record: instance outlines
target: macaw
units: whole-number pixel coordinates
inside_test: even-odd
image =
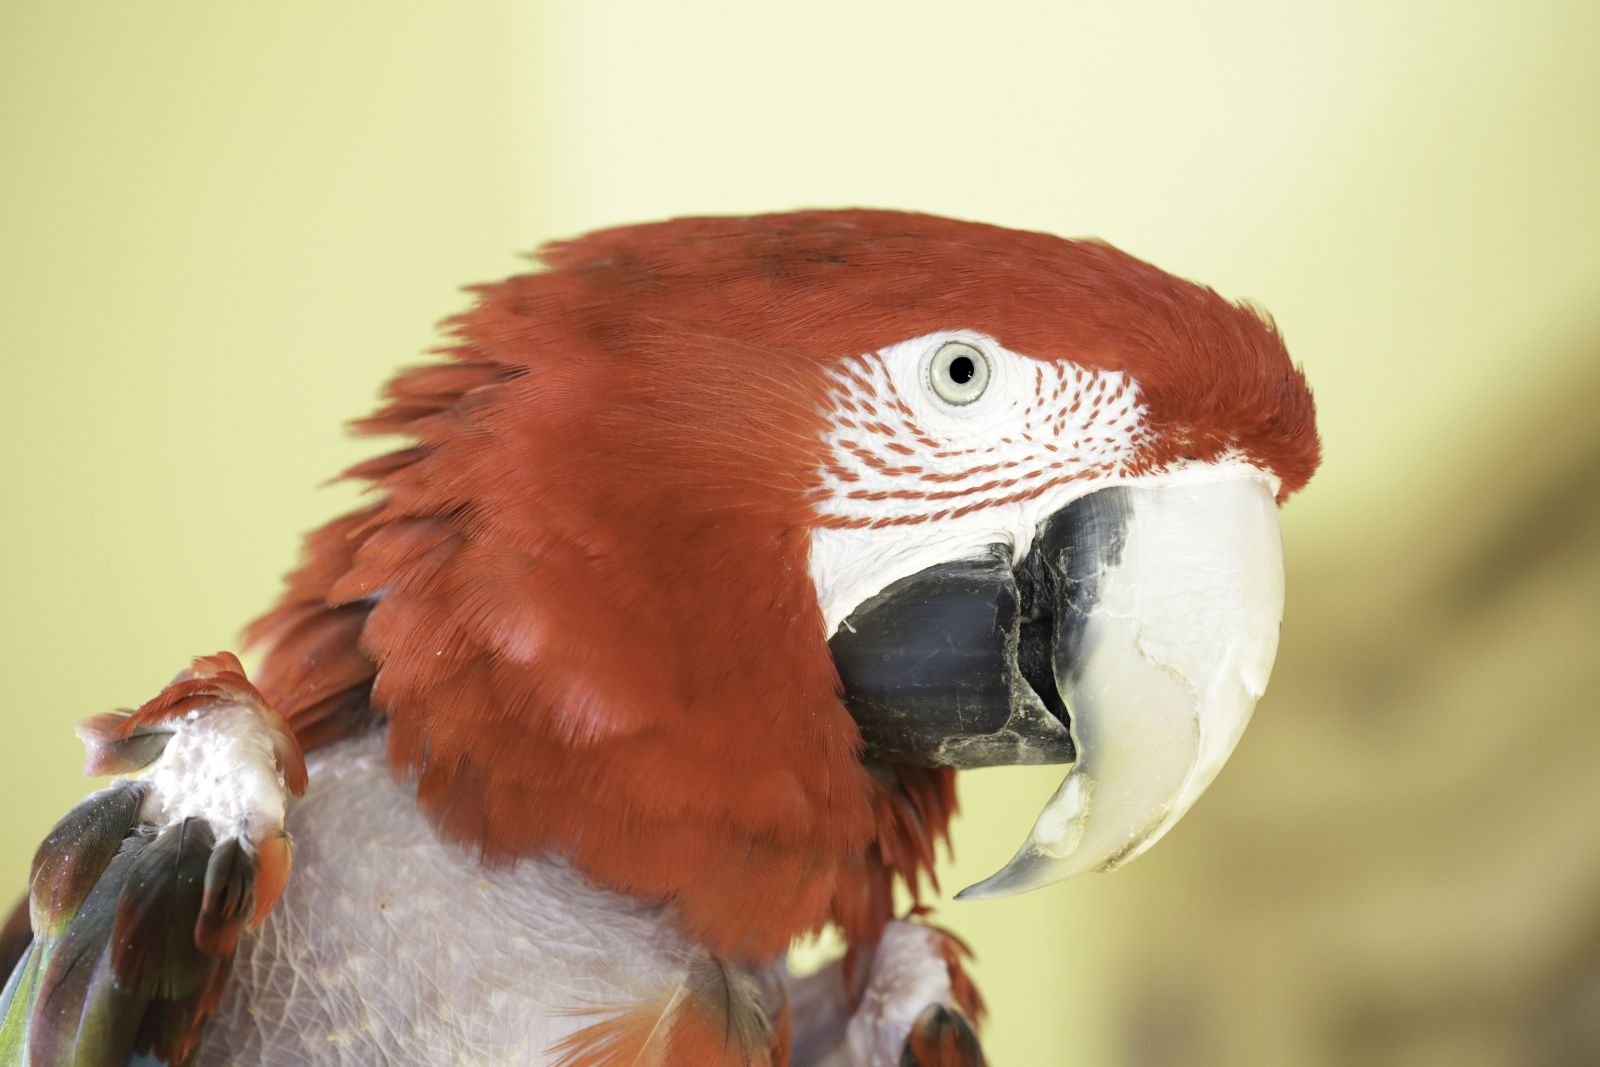
[[[989,765],[1064,763],[1066,776],[1010,863],[959,896],[996,897],[1128,862],[1168,831],[1218,773],[1266,688],[1284,601],[1278,508],[1320,461],[1312,394],[1266,316],[1101,243],[907,213],[848,209],[630,225],[546,246],[535,271],[478,288],[441,359],[400,372],[361,432],[404,435],[407,445],[345,472],[372,487],[374,501],[313,533],[280,601],[246,631],[261,660],[250,675],[231,652],[204,657],[145,705],[85,722],[89,773],[114,777],[61,821],[38,851],[0,1013],[6,1064],[457,1064],[960,1067],[983,1063],[965,945],[929,922],[921,902],[955,806],[954,771]],[[783,964],[794,939],[831,925],[844,937],[844,958],[805,977]]]

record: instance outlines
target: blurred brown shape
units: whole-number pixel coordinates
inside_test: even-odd
[[[1112,985],[1123,1063],[1135,1067],[1227,1065],[1530,1066],[1600,1063],[1600,710],[1595,694],[1600,645],[1600,417],[1600,344],[1563,363],[1571,372],[1520,397],[1512,383],[1494,415],[1462,422],[1463,438],[1432,453],[1449,459],[1397,475],[1339,524],[1290,546],[1289,612],[1272,689],[1223,780],[1193,816],[1196,833],[1174,835],[1119,917],[1122,970]]]

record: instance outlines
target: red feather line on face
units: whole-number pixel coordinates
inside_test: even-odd
[[[914,215],[848,211],[672,222],[604,232],[546,248],[542,271],[478,289],[479,305],[453,321],[449,361],[403,372],[363,432],[407,434],[413,445],[348,472],[373,483],[382,500],[315,533],[282,601],[250,631],[269,646],[260,684],[310,748],[350,734],[378,714],[388,719],[390,755],[443,832],[497,861],[548,851],[566,855],[598,881],[637,896],[673,901],[685,927],[723,957],[766,959],[832,915],[852,937],[875,938],[890,909],[889,881],[927,870],[953,804],[948,774],[916,771],[870,777],[858,759],[859,737],[843,706],[807,564],[832,370],[840,360],[940,328],[978,329],[1016,351],[1127,372],[1140,382],[1152,426],[1140,464],[1238,449],[1277,472],[1287,494],[1304,482],[1318,461],[1311,397],[1271,327],[1253,314],[1105,246]]]
[[[837,394],[825,462],[827,494],[818,504],[820,524],[835,528],[872,529],[940,522],[1038,497],[1059,486],[1118,474],[1125,459],[1138,463],[1139,457],[1122,453],[1139,436],[1143,417],[1136,392],[1125,377],[1117,376],[1115,388],[1108,388],[1111,376],[1070,363],[1033,362],[1034,397],[1014,410],[1006,433],[960,448],[947,441],[899,396],[888,361],[878,352],[845,363],[836,377],[849,389]]]

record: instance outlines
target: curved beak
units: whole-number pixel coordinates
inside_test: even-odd
[[[1112,870],[1148,849],[1192,806],[1232,753],[1267,682],[1276,651],[1284,596],[1281,546],[1274,493],[1262,480],[1243,478],[1221,481],[1110,489],[1075,502],[1090,513],[1046,531],[1046,553],[1069,568],[1058,586],[1058,616],[1082,628],[1075,640],[1056,642],[1055,675],[1070,712],[1079,758],[1042,812],[1023,847],[1000,872],[958,894],[962,899],[984,899],[1019,893],[1087,870]],[[1086,560],[1094,577],[1074,577]]]
[[[1229,757],[1266,685],[1276,651],[1283,601],[1283,570],[1274,491],[1266,479],[1239,468],[1220,468],[1209,479],[1115,486],[1082,497],[1044,521],[1026,558],[1013,570],[992,557],[936,567],[889,587],[851,615],[833,641],[848,704],[860,723],[870,751],[891,759],[955,766],[1072,761],[1071,769],[1014,858],[999,872],[958,895],[967,900],[1016,894],[1085,871],[1114,869],[1150,847],[1191,807]]]

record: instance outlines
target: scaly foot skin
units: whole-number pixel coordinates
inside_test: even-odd
[[[850,1067],[982,1067],[985,1061],[968,1014],[981,1014],[982,1005],[960,966],[966,950],[952,935],[913,920],[891,921],[873,953],[865,989],[845,1031]]]
[[[967,947],[951,934],[911,918],[889,922],[878,944],[849,961],[840,960],[802,978],[784,977],[793,1024],[793,1067],[982,1067],[985,1062],[975,1034],[984,1013],[982,1000],[964,970]]]

